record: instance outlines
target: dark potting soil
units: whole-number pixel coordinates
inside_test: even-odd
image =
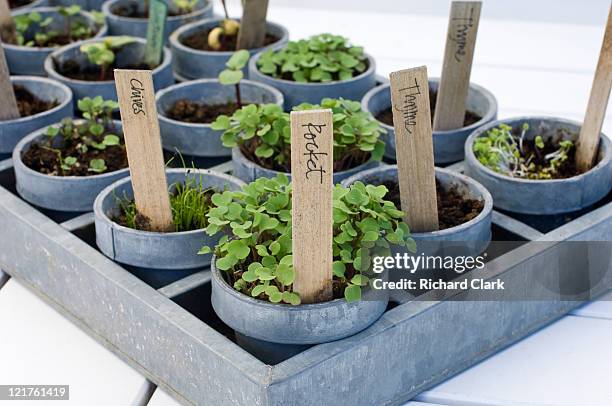
[[[30,4],[34,0],[10,0],[8,1],[10,9],[12,9]]]
[[[390,126],[393,126],[393,113],[390,107],[382,111],[375,115],[376,119]],[[466,127],[471,125],[481,120],[483,118],[476,113],[468,110],[467,110],[465,114],[464,122],[463,126]],[[431,92],[431,90],[429,94],[430,100],[430,107],[432,123],[433,123],[433,120],[437,98],[437,92]]]
[[[255,155],[255,151],[260,144],[260,139],[256,137],[240,145],[240,150],[247,159],[265,168],[286,173],[291,172],[290,150],[283,151],[283,155],[285,155],[284,164],[280,166],[274,159],[274,157],[266,158],[262,158]],[[343,155],[340,159],[334,160],[334,173],[351,169],[365,163],[370,159],[371,155],[370,153],[354,148]]]
[[[87,170],[92,159],[103,159],[107,168],[104,174],[125,168],[128,166],[126,151],[124,145],[110,146],[103,150],[89,147],[85,153],[79,148],[77,143],[71,143],[67,146],[60,147],[55,150],[51,149],[48,144],[42,143],[37,144],[32,144],[28,150],[22,155],[22,160],[26,166],[40,173],[56,176],[90,176],[98,174]],[[56,151],[60,151],[63,158],[70,156],[77,158],[77,163],[73,165],[67,170],[60,167],[60,160]],[[103,134],[95,141],[100,142],[106,134]]]
[[[125,5],[116,6],[112,9],[112,13],[118,16],[130,18],[136,18],[147,19],[149,15],[148,9],[139,9],[137,2]],[[168,17],[178,16],[191,13],[191,11],[184,10],[180,10],[178,12],[168,9]]]
[[[60,75],[76,80],[89,81],[93,82],[100,81],[114,81],[114,69],[123,69],[146,70],[152,69],[151,67],[144,63],[132,64],[122,66],[118,66],[114,64],[106,69],[103,73],[98,65],[90,65],[82,66],[82,64],[74,60],[68,60],[60,64],[60,63],[55,62],[55,67]]]
[[[182,99],[175,102],[170,109],[165,112],[167,117],[179,121],[190,123],[212,123],[218,116],[223,115],[231,116],[231,115],[240,108],[236,103],[232,102],[221,104],[209,105],[185,99]]]
[[[220,35],[219,40],[221,45],[221,49],[212,49],[208,44],[208,36],[211,30],[212,29],[202,29],[184,38],[181,42],[186,46],[197,50],[217,52],[227,52],[236,51],[238,34],[232,35]],[[264,46],[272,44],[278,41],[280,38],[267,32],[264,41]]]
[[[47,111],[59,105],[58,100],[47,101],[39,99],[24,87],[19,85],[13,85],[13,88],[17,101],[20,117],[25,117],[30,116]]]
[[[436,179],[436,187],[439,229],[441,230],[453,227],[467,222],[478,216],[484,208],[484,201],[473,199],[467,199],[458,191],[456,185],[445,190]],[[389,189],[385,199],[391,201],[399,208],[401,208],[401,204],[399,186],[396,182],[388,181],[381,183]]]
[[[535,168],[529,173],[537,173],[542,169],[550,166],[549,162],[544,159],[546,155],[557,151],[559,147],[558,143],[552,141],[552,139],[543,135],[544,140],[544,148],[540,149],[536,148],[534,140],[524,140],[523,143],[524,157],[527,158],[532,156],[531,162],[535,163]],[[568,151],[568,158],[560,164],[555,173],[553,173],[552,179],[564,179],[579,175],[580,173],[577,169],[575,159],[576,150],[575,145]],[[517,136],[520,130],[518,129],[513,131]],[[578,139],[577,134],[573,139]],[[559,133],[565,130],[559,129]]]

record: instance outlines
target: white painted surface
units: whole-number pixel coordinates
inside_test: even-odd
[[[81,406],[140,405],[146,386],[146,380],[112,353],[100,345],[53,309],[12,278],[0,291],[0,383],[5,385],[14,384],[70,384],[70,401],[57,403]],[[42,404],[46,402],[30,402],[23,404]]]
[[[427,392],[420,395],[416,400],[454,406],[481,405],[496,406],[503,405],[608,406],[612,404],[612,387],[610,378],[612,371],[612,321],[583,317],[568,316]]]
[[[180,403],[175,400],[163,390],[157,387],[147,406],[180,406]]]
[[[573,311],[572,314],[577,316],[599,318],[612,320],[612,292],[609,292],[597,300],[587,304]]]

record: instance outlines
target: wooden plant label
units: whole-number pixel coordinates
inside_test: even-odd
[[[333,227],[332,207],[333,185],[333,126],[331,109],[291,112],[291,152],[293,264],[296,274],[293,288],[300,295],[302,303],[316,303],[332,299],[332,249]]]
[[[15,119],[20,117],[17,101],[14,92],[7,63],[6,60],[2,44],[0,41],[0,117],[0,121]]]
[[[243,12],[240,29],[238,33],[237,44],[237,49],[252,49],[261,47],[264,45],[266,30],[266,20],[268,5],[268,0],[245,0],[243,3]]]
[[[149,14],[147,30],[147,37],[144,60],[147,65],[153,69],[159,65],[162,59],[164,40],[165,24],[168,11],[168,5],[162,0],[149,0]]]
[[[578,143],[576,156],[577,168],[580,172],[586,172],[591,168],[595,160],[599,144],[599,139],[609,99],[612,82],[612,7],[610,8],[606,28],[597,66],[591,90],[584,121],[582,125]]]
[[[7,0],[0,0],[0,31],[9,36],[9,38],[3,38],[4,43],[8,41],[12,42],[16,37],[15,25],[10,11],[10,7]]]
[[[424,66],[390,73],[391,96],[396,143],[398,174],[402,209],[406,214],[405,220],[413,232],[428,232],[438,230],[438,219],[432,134],[429,97],[427,68]]]
[[[471,70],[480,16],[481,1],[473,2],[452,1],[440,86],[438,90],[433,126],[436,131],[452,130],[463,127],[466,109],[466,102],[470,80]]]
[[[147,217],[150,222],[151,230],[165,232],[173,230],[173,222],[164,165],[157,111],[156,112],[155,96],[151,71],[115,69],[115,79],[126,147],[135,202],[139,213]]]

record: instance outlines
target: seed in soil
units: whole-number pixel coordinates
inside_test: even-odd
[[[205,29],[194,32],[180,41],[186,46],[198,50],[216,52],[231,52],[236,50],[237,44],[237,34],[233,35],[227,35],[223,34],[219,36],[219,41],[221,45],[221,49],[212,49],[208,43],[208,37],[211,30],[209,29]],[[270,33],[266,33],[264,41],[264,46],[267,46],[279,41],[280,38]]]
[[[174,184],[174,191],[170,193],[170,201],[173,220],[175,227],[175,232],[189,231],[203,229],[208,225],[206,215],[212,206],[211,199],[216,191],[212,188],[203,188],[201,179],[198,181],[190,177],[185,184],[181,183]],[[113,218],[114,222],[126,227],[143,231],[151,231],[150,219],[138,212],[135,202],[130,199],[125,198],[118,199],[119,207],[119,214]]]
[[[381,111],[375,115],[376,119],[390,126],[393,126],[393,113],[390,107],[386,109]],[[468,110],[466,110],[464,121],[464,127],[469,126],[481,120],[483,118],[476,113]],[[437,98],[437,92],[429,91],[430,103],[430,111],[432,112],[431,117],[433,124],[433,120]]]
[[[81,63],[74,60],[68,60],[60,64],[56,63],[56,68],[59,74],[72,79],[92,82],[101,81],[114,81],[114,69],[150,70],[150,67],[144,63],[132,64],[121,66],[114,64],[104,70],[104,76],[101,75],[102,71],[99,65],[84,65]]]
[[[23,86],[19,85],[13,85],[13,88],[17,101],[20,117],[25,117],[30,116],[44,112],[56,107],[60,103],[56,100],[48,101],[39,99]]]
[[[186,99],[179,99],[166,111],[166,116],[175,120],[190,123],[201,123],[205,124],[212,123],[218,116],[223,115],[231,116],[239,108],[237,104],[233,102],[229,102],[224,104],[218,104],[210,105]]]
[[[484,201],[475,199],[467,199],[458,189],[456,185],[449,188],[443,188],[440,183],[436,180],[436,187],[439,229],[442,230],[460,225],[473,219],[479,215],[484,208]],[[385,198],[391,201],[400,209],[401,203],[399,186],[396,182],[388,181],[381,183],[389,190]]]

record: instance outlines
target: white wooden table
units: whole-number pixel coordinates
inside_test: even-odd
[[[485,0],[475,56],[472,80],[493,92],[499,101],[499,117],[522,115],[554,115],[578,120],[582,119],[603,34],[603,28],[609,5],[607,0],[572,1],[566,0],[517,1]],[[612,345],[612,293],[604,300],[590,304],[438,386],[420,395],[410,406],[455,405],[469,406],[492,405],[612,405]],[[0,271],[0,383],[63,383],[71,385],[71,405],[177,405],[175,401],[161,390],[155,390],[149,402],[152,387],[145,379],[12,279],[6,282]],[[390,71],[418,65],[427,65],[430,76],[440,76],[449,1],[385,0],[312,0],[308,2],[293,0],[272,0],[269,18],[290,27],[292,40],[321,32],[331,32],[345,35],[375,57],[379,74],[386,76]],[[612,124],[608,114],[603,131],[612,134]],[[239,11],[236,1],[230,1],[230,13]]]

